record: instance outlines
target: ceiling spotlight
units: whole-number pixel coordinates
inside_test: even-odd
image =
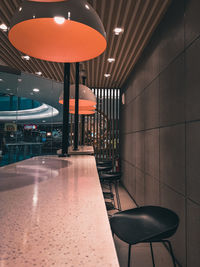
[[[0,28],[1,30],[6,32],[8,29],[8,28],[3,22],[1,25],[0,23]]]
[[[89,11],[90,8],[87,4],[85,5],[86,9],[88,9]]]
[[[109,58],[106,60],[110,63],[115,62],[115,58]]]
[[[9,91],[12,89],[8,88],[5,90]]]
[[[33,91],[34,92],[38,92],[41,91],[37,88],[34,88]]]
[[[21,82],[23,80],[20,78],[19,77],[18,82]]]
[[[42,72],[38,71],[40,72],[35,72],[35,74],[41,76],[42,74]]]
[[[2,80],[4,79],[0,79],[0,82],[4,81]]]
[[[121,32],[122,34],[124,30],[121,28],[117,27],[113,30],[115,34],[115,35],[119,35]]]
[[[111,74],[105,74],[103,75],[107,78],[111,76]]]
[[[30,60],[30,56],[26,55],[25,56],[21,56],[22,59],[26,60]]]
[[[56,16],[55,15],[54,20],[57,24],[63,24],[65,22],[65,18],[60,16]]]

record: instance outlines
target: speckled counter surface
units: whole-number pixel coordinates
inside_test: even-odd
[[[29,267],[34,266],[45,267],[54,266],[58,267],[67,266],[102,267],[119,266],[112,237],[96,168],[94,156],[72,156],[69,158],[59,158],[55,156],[39,157],[34,158],[0,168],[0,266],[7,267]]]

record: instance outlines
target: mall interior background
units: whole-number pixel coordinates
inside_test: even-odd
[[[56,155],[62,146],[62,129],[63,107],[59,102],[59,98],[62,93],[63,87],[63,83],[54,81],[27,73],[9,73],[6,67],[4,72],[0,72],[0,115],[1,155],[0,166],[2,166],[29,158],[34,156],[43,155]],[[97,158],[112,159],[115,166],[119,161],[119,124],[120,102],[120,89],[91,88],[97,99],[96,113],[92,115],[84,115],[84,127],[82,123],[82,116],[79,116],[79,145],[93,145],[95,150],[95,154]],[[74,142],[74,114],[70,114],[69,123],[69,145],[73,146]]]

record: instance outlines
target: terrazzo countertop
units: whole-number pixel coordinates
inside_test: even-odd
[[[74,151],[72,146],[69,147],[69,154],[72,155],[79,155],[77,154],[82,155],[94,155],[94,150],[93,146],[87,146],[83,145],[85,146],[78,146],[78,150],[76,151]]]
[[[75,148],[71,146],[69,146],[68,150],[68,154],[71,155],[94,155],[94,150],[93,146],[87,146],[83,145],[85,146],[78,146],[78,150],[74,151],[73,149]],[[57,150],[57,154],[60,155],[58,154],[62,154],[62,149],[58,149],[60,150]]]
[[[85,155],[83,156],[72,156],[69,158],[60,158],[53,156],[37,157],[0,168],[0,267],[29,267],[34,266],[45,267],[54,266],[58,267],[67,266],[75,267],[82,266],[87,267],[108,266],[119,266],[113,241],[103,197],[95,164],[95,157]]]

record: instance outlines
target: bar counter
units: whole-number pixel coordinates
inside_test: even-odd
[[[111,266],[119,266],[113,241],[108,219],[95,162],[95,157],[85,155],[83,156],[72,156],[69,158],[59,158],[55,156],[42,156],[33,158],[0,168],[0,266],[6,267],[21,266],[31,266],[46,267],[53,266],[60,267],[65,266],[82,267]]]

